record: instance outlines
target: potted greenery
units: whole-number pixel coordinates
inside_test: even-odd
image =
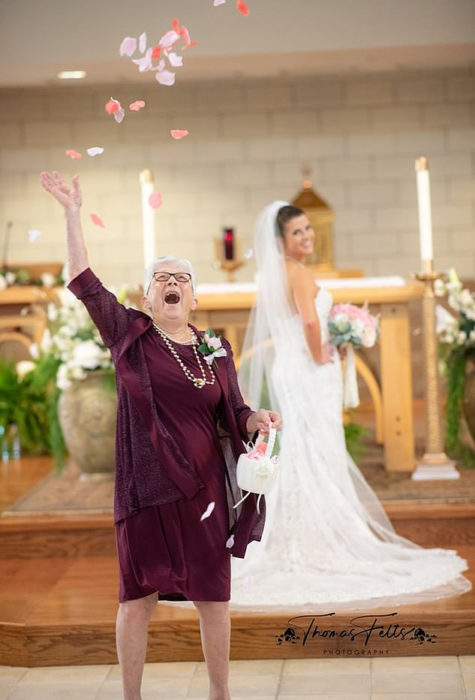
[[[115,428],[117,404],[115,389],[115,375],[109,351],[102,341],[97,329],[82,303],[66,288],[57,291],[57,302],[48,304],[48,323],[40,347],[33,346],[31,351],[40,366],[47,359],[55,364],[54,393],[57,420],[67,449],[73,460],[80,468],[82,478],[95,478],[113,474],[115,459]],[[58,443],[55,457],[57,465],[63,460]],[[125,302],[125,289],[118,297],[120,301]]]
[[[475,466],[475,451],[462,440],[461,434],[462,412],[471,437],[475,441],[475,294],[468,289],[463,287],[455,271],[451,269],[445,278],[436,281],[435,292],[438,297],[446,296],[448,305],[455,314],[438,304],[436,309],[441,365],[441,370],[447,381],[446,426],[446,448],[450,456],[461,461],[466,466]]]

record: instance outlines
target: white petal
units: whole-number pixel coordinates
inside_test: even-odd
[[[42,234],[43,233],[38,230],[29,230],[28,233],[29,242],[32,243],[38,239]]]
[[[103,153],[104,152],[104,148],[102,147],[91,147],[87,149],[87,154],[92,157]]]
[[[133,37],[125,37],[121,43],[120,48],[120,56],[126,56],[131,57],[135,51],[137,46],[137,40]]]
[[[234,545],[234,534],[232,534],[228,539],[226,543],[226,548],[227,548],[231,549]]]
[[[169,30],[166,34],[162,36],[158,43],[159,46],[166,48],[170,48],[180,39],[180,35],[173,30]]]
[[[140,35],[139,40],[139,52],[144,53],[146,49],[147,43],[147,36],[145,32],[144,32]]]
[[[183,64],[183,58],[177,54],[173,52],[172,52],[168,54],[167,54],[170,64],[173,67],[181,67]]]
[[[200,521],[202,521],[209,517],[213,511],[215,506],[215,502],[210,502],[205,511],[201,516]]]
[[[124,118],[125,114],[125,112],[123,108],[122,107],[115,113],[114,114],[114,119],[115,119],[117,123],[121,123]]]
[[[163,85],[170,86],[174,85],[175,81],[175,73],[165,70],[156,72],[156,79],[159,83]]]

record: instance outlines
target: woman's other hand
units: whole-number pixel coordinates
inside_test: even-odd
[[[44,171],[40,173],[40,181],[43,188],[51,194],[64,208],[68,212],[73,212],[78,211],[82,203],[82,197],[79,182],[79,178],[76,174],[72,181],[72,186],[68,185],[57,171],[50,172]]]
[[[266,435],[269,433],[269,428],[272,427],[279,431],[282,426],[282,420],[279,413],[265,409],[260,409],[250,416],[247,422],[247,430],[250,435],[258,430],[261,434]]]
[[[318,364],[323,364],[330,363],[334,362],[333,351],[333,346],[328,342],[322,344],[321,348],[320,357]]]

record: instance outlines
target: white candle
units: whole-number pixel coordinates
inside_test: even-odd
[[[154,261],[155,257],[155,214],[154,210],[150,205],[148,200],[154,190],[152,170],[146,169],[140,172],[141,197],[142,209],[143,234],[144,256],[144,266],[146,267]]]
[[[433,261],[433,249],[432,226],[431,213],[430,186],[428,166],[428,162],[425,157],[421,157],[416,160],[415,166],[417,177],[418,210],[419,218],[420,245],[421,257],[422,261]]]

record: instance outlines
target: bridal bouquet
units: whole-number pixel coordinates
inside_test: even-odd
[[[368,311],[367,304],[361,307],[346,303],[334,305],[329,315],[328,326],[332,344],[337,347],[345,347],[347,351],[345,363],[344,388],[344,406],[349,409],[359,405],[359,397],[357,383],[354,350],[363,347],[372,347],[376,343],[379,333],[379,326],[378,319]]]

